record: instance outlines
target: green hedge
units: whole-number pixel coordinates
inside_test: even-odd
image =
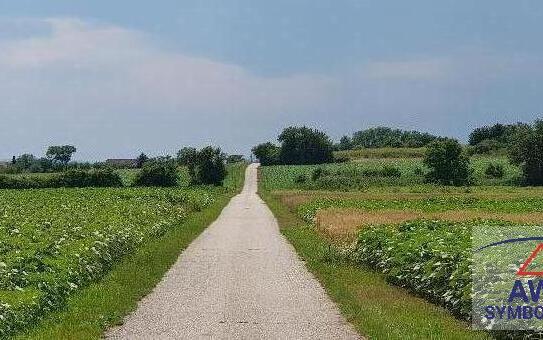
[[[0,189],[21,189],[44,188],[77,187],[119,187],[123,186],[122,178],[111,169],[103,169],[101,170],[93,170],[89,171],[83,170],[71,170],[58,174],[34,176],[20,176],[0,175]]]

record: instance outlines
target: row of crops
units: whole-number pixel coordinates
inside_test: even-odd
[[[0,190],[0,273],[0,338],[8,336],[41,318],[49,312],[63,305],[70,294],[91,282],[102,277],[115,262],[147,240],[161,236],[172,227],[179,226],[192,214],[209,206],[224,189],[203,188],[109,188],[75,189]]]
[[[383,273],[389,282],[407,289],[414,293],[446,308],[462,319],[470,320],[472,311],[473,301],[472,281],[474,270],[473,260],[474,234],[478,237],[477,241],[479,246],[517,235],[541,235],[541,228],[535,225],[527,226],[499,220],[473,220],[462,222],[420,219],[399,224],[365,226],[360,228],[356,242],[342,253],[351,260],[363,266],[368,266]],[[486,198],[442,196],[429,198],[401,200],[387,199],[341,199],[335,198],[315,199],[297,206],[297,214],[308,223],[313,223],[319,209],[336,208],[355,208],[361,211],[396,210],[428,212],[455,211],[486,211],[500,213],[524,213],[543,212],[543,199],[539,197],[521,197],[502,199],[490,199]],[[506,278],[488,273],[489,268],[497,266],[495,256],[480,262],[477,273],[485,277],[479,281],[493,282],[493,287],[505,285],[509,290],[516,269],[527,256],[533,244],[519,246],[513,257],[515,266],[511,267],[512,261],[502,265],[502,269],[512,273]],[[489,292],[485,291],[481,296],[487,297]],[[489,275],[493,276],[491,280],[487,280]],[[510,255],[502,259],[511,259]],[[512,252],[508,247],[505,251]]]

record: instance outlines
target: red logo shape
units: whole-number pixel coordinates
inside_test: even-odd
[[[516,274],[518,276],[543,276],[543,271],[527,271],[528,266],[531,264],[539,252],[543,250],[543,243],[540,243],[530,255],[527,260],[523,263]]]

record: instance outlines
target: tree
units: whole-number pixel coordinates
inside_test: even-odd
[[[32,166],[36,161],[36,159],[34,155],[30,154],[23,154],[16,158],[14,164],[17,169],[17,170],[22,171],[30,171],[30,170]]]
[[[259,161],[261,165],[265,166],[270,165],[279,164],[279,158],[280,148],[277,146],[269,142],[263,143],[252,148],[252,152]]]
[[[196,148],[190,147],[185,147],[178,151],[177,156],[177,161],[179,165],[188,165],[193,162],[194,162],[197,154],[197,152]]]
[[[188,165],[192,184],[216,185],[217,186],[222,185],[227,173],[225,162],[226,157],[221,151],[221,149],[208,146],[197,152],[194,158],[193,157]]]
[[[77,151],[76,147],[75,147],[71,145],[63,145],[61,146],[50,146],[47,151],[46,153],[46,157],[62,164],[65,165],[70,161],[73,154]]]
[[[539,186],[543,185],[543,120],[538,120],[531,126],[522,130],[522,133],[517,133],[513,139],[509,154],[512,162],[521,166],[522,167],[523,177],[526,184]]]
[[[351,138],[347,136],[342,136],[338,145],[338,149],[341,150],[348,150],[352,149],[353,145]]]
[[[136,159],[136,168],[142,168],[145,163],[149,160],[149,158],[145,153],[141,153]]]
[[[407,131],[399,129],[394,129],[381,126],[355,132],[352,137],[351,145],[351,149],[356,147],[367,148],[396,147],[423,147],[434,141],[440,139],[437,136],[417,131]]]
[[[303,126],[304,127],[288,127],[279,135],[278,140],[281,144],[279,159],[282,164],[320,164],[333,162],[333,146],[329,137],[323,132]]]
[[[12,159],[12,165],[15,165],[16,163],[16,156],[13,156]]]
[[[424,164],[431,169],[427,176],[429,181],[439,183],[445,185],[453,185],[457,186],[469,184],[470,180],[469,158],[462,152],[462,147],[458,141],[453,139],[446,139],[438,141],[432,142],[428,147],[424,161]]]
[[[484,126],[476,128],[470,133],[469,140],[469,145],[474,146],[481,143],[485,141],[492,141],[499,145],[503,148],[504,147],[511,142],[513,137],[519,132],[530,128],[528,124],[517,122],[519,123],[513,124],[502,124],[498,123],[491,126]]]
[[[227,164],[236,163],[237,163],[245,161],[244,156],[242,155],[229,155],[226,159]]]

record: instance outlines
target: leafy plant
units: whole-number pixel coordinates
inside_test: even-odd
[[[485,174],[487,177],[494,178],[501,178],[504,176],[505,172],[503,165],[498,163],[489,163],[485,169]]]
[[[50,312],[63,306],[69,295],[104,276],[117,261],[146,241],[164,234],[168,229],[178,225],[194,212],[205,208],[214,200],[218,192],[205,188],[182,189],[178,188],[106,188],[102,189],[77,189],[57,190],[53,189],[22,191],[9,190],[0,192],[0,198],[3,203],[0,209],[0,338],[7,338],[44,317]]]

